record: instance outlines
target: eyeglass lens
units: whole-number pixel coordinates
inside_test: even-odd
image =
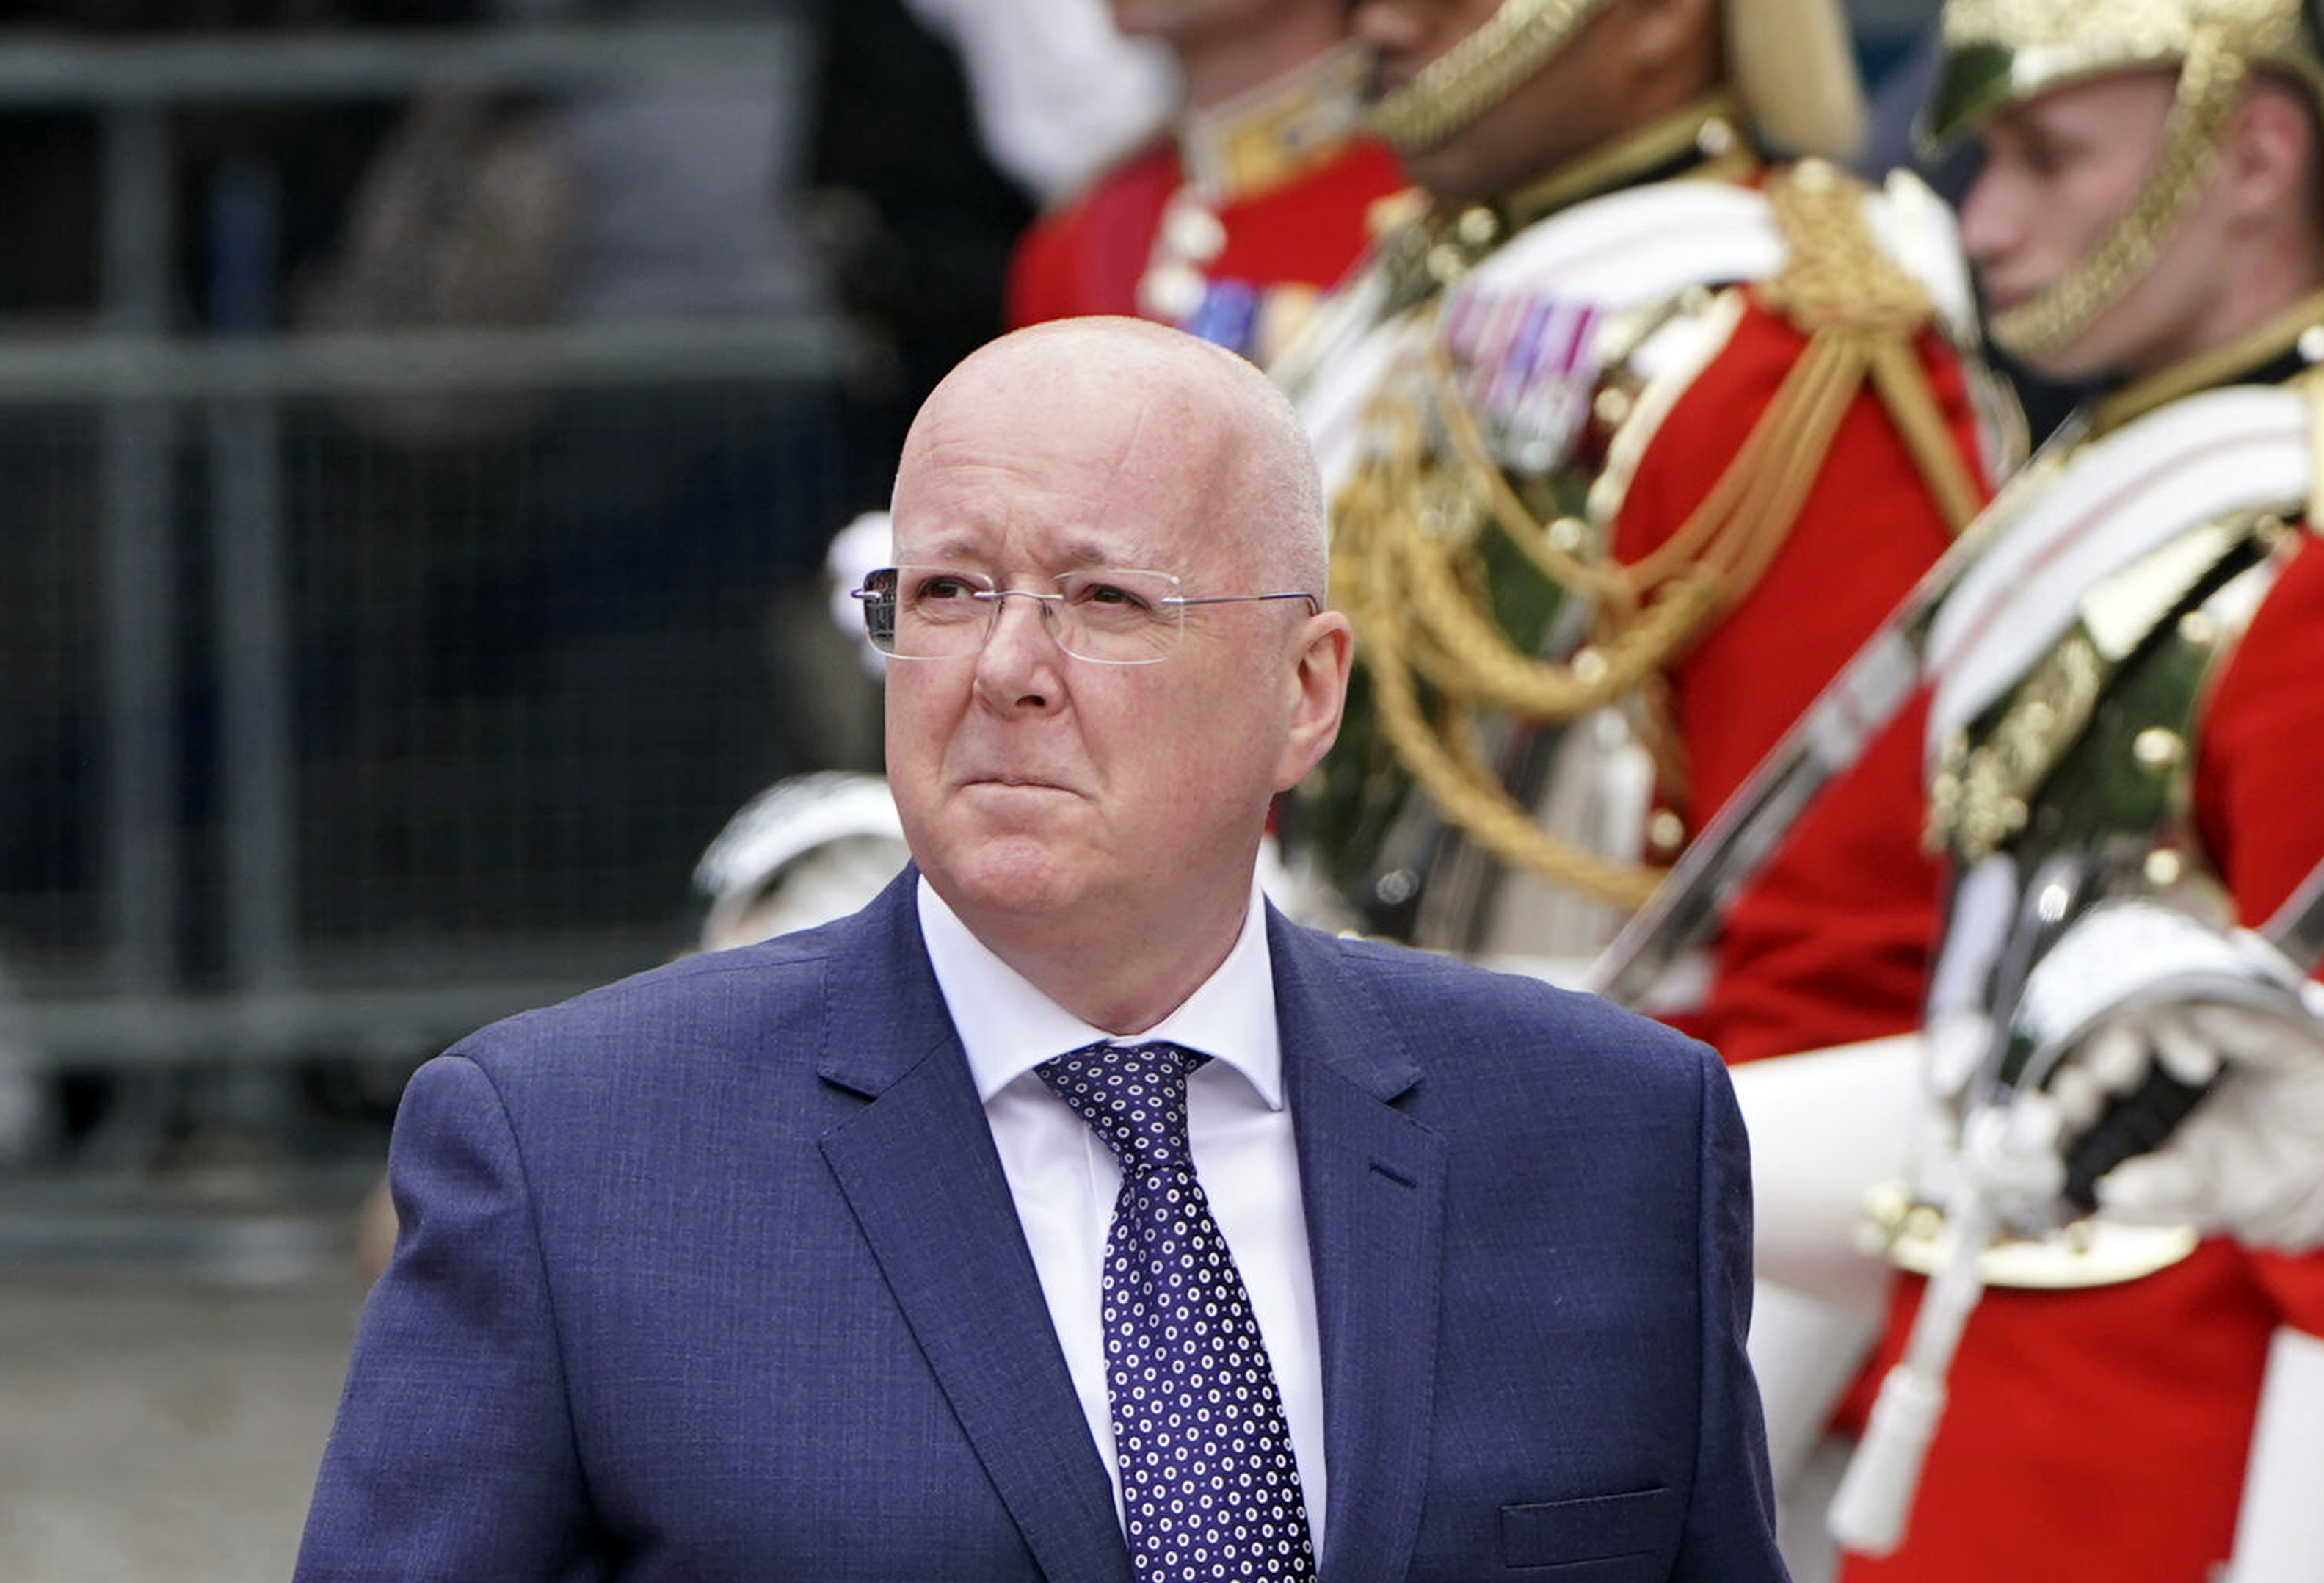
[[[1066,653],[1105,663],[1146,663],[1164,658],[1182,620],[1176,577],[1148,571],[1096,569],[1058,576],[1051,589],[999,589],[986,575],[943,568],[902,566],[875,574],[864,587],[867,630],[875,648],[899,658],[946,658],[980,648],[1010,597],[1028,598],[1039,605],[1045,624]]]

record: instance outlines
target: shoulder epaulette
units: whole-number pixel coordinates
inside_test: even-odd
[[[1861,181],[1827,162],[1813,160],[1772,172],[1765,189],[1789,251],[1784,267],[1757,288],[1762,302],[1806,335],[1829,329],[1873,330],[1908,336],[1919,334],[1936,312],[1925,287],[1882,250],[1865,217],[1865,203],[1870,192]]]

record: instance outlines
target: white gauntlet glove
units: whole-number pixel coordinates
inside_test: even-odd
[[[2099,1209],[2113,1219],[2152,1224],[2187,1224],[2252,1245],[2295,1250],[2324,1245],[2324,1024],[2294,1024],[2268,1014],[2228,1004],[2194,1004],[2150,1012],[2129,1026],[2108,1028],[2090,1041],[2089,1063],[2094,1076],[2147,1071],[2155,1062],[2181,1082],[2201,1082],[2217,1070],[2217,1084],[2172,1134],[2153,1151],[2126,1160],[2097,1180]]]
[[[2133,1224],[2190,1226],[2256,1245],[2304,1249],[2324,1245],[2324,992],[2311,986],[2268,1001],[2132,999],[2091,1019],[2037,1088],[2021,1088],[2002,1103],[1972,1111],[1962,1128],[1960,1162],[2007,1223],[2027,1231],[2057,1226],[2095,1208],[2110,1219]]]

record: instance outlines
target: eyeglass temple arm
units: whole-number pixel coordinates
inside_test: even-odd
[[[1301,599],[1308,602],[1312,613],[1320,614],[1323,606],[1320,597],[1308,591],[1286,591],[1260,594],[1199,597],[1170,596],[1158,602],[1179,606],[1238,602]],[[1047,602],[1062,598],[1060,594],[1033,590],[970,590],[970,597],[993,604],[1013,595]],[[895,591],[858,588],[849,591],[852,598],[867,603],[897,597]]]
[[[1181,606],[1235,602],[1267,601],[1287,599],[1304,599],[1310,605],[1311,613],[1320,614],[1323,606],[1320,597],[1311,592],[1302,591],[1286,591],[1282,592],[1227,596],[1214,596],[1200,597],[1175,596],[1165,598],[1160,602]]]

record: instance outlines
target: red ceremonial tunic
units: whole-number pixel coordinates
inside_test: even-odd
[[[1903,1551],[1885,1561],[1847,1558],[1841,1583],[2202,1583],[2228,1557],[2270,1338],[2283,1324],[2324,1336],[2324,1256],[2286,1257],[2212,1239],[2184,1261],[2133,1282],[2069,1291],[1989,1290],[1971,1316],[1950,1378],[1950,1402],[1932,1447]],[[2324,855],[2324,800],[2316,793],[2324,730],[2324,547],[2308,543],[2285,568],[2224,667],[2198,736],[2194,810],[2202,842],[2247,924],[2262,921]],[[1924,1282],[1902,1278],[1877,1363],[1883,1373],[1903,1352]]]
[[[1204,306],[1225,333],[1210,337],[1241,352],[1263,351],[1254,338],[1264,318],[1267,294],[1287,286],[1305,300],[1337,282],[1362,253],[1370,238],[1366,221],[1370,205],[1405,184],[1391,153],[1377,141],[1357,139],[1277,184],[1235,194],[1214,208],[1223,239],[1216,255],[1202,266],[1206,301],[1176,321],[1202,334]],[[1021,240],[1011,266],[1007,314],[1012,328],[1054,319],[1091,314],[1139,315],[1139,283],[1153,263],[1165,208],[1185,181],[1176,144],[1167,138],[1150,144],[1101,178],[1079,198],[1041,218]]]
[[[1938,870],[1919,847],[1923,710],[1917,704],[1879,736],[1862,761],[1825,792],[1733,907],[1713,951],[1713,982],[1706,1003],[1670,1021],[1714,1045],[1732,1063],[1907,1031],[1918,1025],[1940,893]],[[1928,487],[1878,397],[1868,387],[1856,395],[1791,532],[1756,586],[1667,671],[1672,711],[1688,784],[1665,790],[1665,803],[1698,832],[1951,541]],[[1752,301],[1726,347],[1691,384],[1650,441],[1616,521],[1615,555],[1634,563],[1676,532],[1720,477],[1805,347],[1802,332]],[[1963,458],[1977,457],[1976,420],[1959,357],[1933,330],[1920,338],[1921,364]]]

